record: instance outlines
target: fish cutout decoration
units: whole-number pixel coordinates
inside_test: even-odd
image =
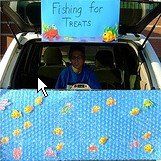
[[[11,104],[8,99],[4,99],[0,101],[0,111],[4,111],[8,105],[9,106]]]
[[[70,112],[70,111],[73,107],[74,106],[70,103],[66,103],[64,107],[61,109],[61,113],[64,114],[66,114]]]
[[[20,160],[22,155],[22,148],[20,147],[16,148],[14,148],[13,153],[13,158],[16,160]]]
[[[48,147],[45,152],[45,156],[48,157],[52,157],[56,156],[56,155],[51,147]]]

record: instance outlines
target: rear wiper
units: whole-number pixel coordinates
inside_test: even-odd
[[[145,44],[153,31],[155,28],[161,16],[161,14],[160,14],[157,20],[151,29],[146,38],[141,46],[140,45],[141,51],[143,49]]]

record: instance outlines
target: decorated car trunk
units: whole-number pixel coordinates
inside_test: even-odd
[[[140,20],[130,25],[119,19],[120,0],[101,0],[69,1],[43,0],[41,5],[42,11],[42,24],[36,19],[32,20],[33,8],[40,12],[40,2],[23,3],[27,15],[27,19],[22,19],[22,15],[13,14],[8,2],[3,3],[2,9],[5,14],[12,18],[23,32],[21,36],[15,38],[14,44],[17,41],[18,50],[22,49],[18,56],[16,64],[12,72],[10,70],[10,80],[4,79],[3,82],[8,89],[0,89],[0,160],[5,161],[48,161],[59,160],[63,161],[96,160],[161,160],[161,128],[160,123],[161,111],[160,107],[161,103],[161,92],[156,90],[146,91],[124,90],[127,89],[151,89],[159,87],[155,73],[150,73],[153,69],[148,59],[147,64],[144,50],[146,50],[140,41],[145,39],[138,35],[149,21],[160,13],[161,5],[157,3],[153,6],[156,10],[150,10],[151,18],[141,12],[140,18],[144,17],[145,21]],[[109,86],[100,90],[93,90],[89,88],[88,84],[74,84],[70,90],[54,90],[54,81],[57,80],[57,72],[60,66],[67,67],[68,61],[67,55],[70,47],[74,44],[83,45],[87,51],[94,54],[93,59],[98,54],[103,54],[107,52],[109,57],[106,59],[112,67],[106,74],[104,69],[99,70],[100,79],[105,85],[113,83],[117,80],[115,77],[107,82],[110,71],[119,75],[118,88],[123,90],[108,90]],[[50,55],[55,49],[63,52],[64,60],[60,59],[60,64],[56,64],[56,72],[51,67],[51,73],[47,65],[51,66],[51,59]],[[127,13],[133,6],[125,6],[121,3],[122,11]],[[52,49],[48,58],[44,57],[46,49]],[[95,58],[91,63],[91,56],[87,61],[91,68],[94,63]],[[46,81],[51,83],[50,90],[46,90]],[[39,38],[40,34],[40,26],[41,24],[42,39]],[[39,78],[44,78],[45,85]],[[24,32],[34,31],[34,33],[26,33]],[[126,35],[127,32],[133,33],[130,35]],[[96,73],[99,69],[94,67]],[[105,56],[100,60],[105,60]],[[13,61],[13,57],[8,60]],[[56,73],[54,77],[52,71]],[[7,64],[9,69],[12,67]],[[37,88],[37,79],[39,80]],[[114,85],[113,89],[117,89]],[[151,80],[152,75],[154,80]]]
[[[160,146],[161,142],[160,134],[161,130],[159,122],[161,115],[160,106],[161,102],[160,95],[161,95],[160,91],[86,91],[48,91],[48,98],[40,94],[36,94],[34,90],[0,90],[0,104],[1,122],[0,126],[1,148],[1,160],[8,161],[20,160],[21,161],[31,160],[35,161],[40,160],[159,160],[161,157],[161,150]]]

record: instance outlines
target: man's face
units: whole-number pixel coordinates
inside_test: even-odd
[[[74,53],[70,54],[72,55],[71,58],[71,63],[73,67],[79,70],[81,70],[84,64],[85,59],[84,61],[84,59],[81,51],[76,51],[78,50],[72,52]]]

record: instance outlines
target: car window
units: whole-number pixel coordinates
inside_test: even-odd
[[[139,22],[147,15],[148,15],[150,11],[154,10],[159,4],[160,3],[149,3],[151,4],[147,3],[133,2],[127,2],[121,1],[121,5],[120,18],[120,25],[133,26],[134,26]],[[132,19],[128,18],[130,17],[134,17]]]

